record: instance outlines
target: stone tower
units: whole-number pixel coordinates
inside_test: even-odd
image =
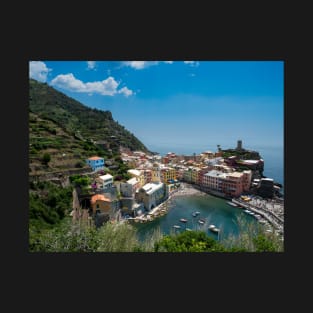
[[[237,146],[236,150],[242,150],[242,140],[238,140],[237,142]]]

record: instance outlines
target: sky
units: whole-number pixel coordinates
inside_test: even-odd
[[[44,82],[89,107],[111,111],[114,119],[135,135],[139,139],[152,151],[163,152],[199,153],[205,150],[216,151],[218,143],[222,149],[235,148],[238,140],[242,140],[244,148],[253,149],[260,147],[283,147],[284,141],[284,61],[129,61],[57,61],[35,60],[29,62],[29,76],[39,81]]]

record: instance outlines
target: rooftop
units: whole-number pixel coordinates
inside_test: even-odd
[[[203,175],[206,176],[213,177],[222,178],[226,178],[226,174],[222,172],[216,170],[212,170],[207,173]]]
[[[141,171],[140,171],[136,169],[129,169],[127,172],[132,175],[139,176],[141,175]]]
[[[134,177],[128,180],[127,181],[128,184],[134,185],[138,183],[138,180]]]
[[[259,163],[259,160],[242,160],[239,162],[243,163],[248,164],[255,164]]]
[[[87,159],[89,160],[103,160],[103,158],[97,156],[93,156],[89,158]]]
[[[233,172],[231,173],[227,173],[228,178],[229,177],[232,177],[239,178],[243,176],[243,173],[239,172]]]
[[[141,188],[148,194],[150,194],[161,188],[163,188],[163,183],[149,183],[145,185]]]
[[[91,203],[93,204],[98,200],[103,201],[110,202],[112,201],[104,196],[105,195],[99,194],[95,194],[97,195],[93,195],[91,198]]]
[[[105,181],[106,180],[113,179],[113,176],[109,174],[104,175],[98,177],[100,178],[100,179]]]

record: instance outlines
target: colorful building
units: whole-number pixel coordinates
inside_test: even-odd
[[[145,178],[144,174],[142,170],[132,169],[130,169],[126,172],[132,176],[130,177],[134,177],[137,178],[137,179],[139,183],[139,188],[143,186],[146,182],[145,183]]]
[[[244,170],[243,173],[243,191],[249,191],[251,185],[252,175],[252,171],[250,170]]]
[[[113,176],[109,174],[107,174],[105,175],[99,176],[96,180],[98,183],[100,189],[105,189],[113,186]]]
[[[109,215],[111,210],[111,200],[103,195],[101,194],[96,194],[92,196],[90,201],[92,212],[95,216],[95,214],[104,213]]]
[[[150,183],[152,180],[152,170],[146,169],[144,171],[143,169],[144,180],[144,184]]]
[[[173,168],[168,167],[165,167],[161,168],[161,182],[168,184],[172,179],[172,181],[177,179],[176,170]]]
[[[161,181],[161,171],[160,166],[156,161],[153,165],[152,170],[152,177],[151,182],[156,183],[162,182]]]
[[[138,188],[140,188],[140,184],[139,180],[135,177],[133,177],[126,182],[122,182],[120,185],[120,190],[123,197],[134,197],[135,193]]]
[[[88,165],[94,170],[92,171],[96,171],[104,169],[104,158],[103,158],[96,156],[95,156],[88,158],[86,161],[87,165]]]

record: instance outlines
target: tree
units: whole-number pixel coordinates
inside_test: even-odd
[[[217,241],[210,237],[205,233],[201,231],[192,231],[188,232],[186,231],[176,235],[168,235],[163,237],[160,241],[155,244],[155,252],[224,252],[225,250]]]

